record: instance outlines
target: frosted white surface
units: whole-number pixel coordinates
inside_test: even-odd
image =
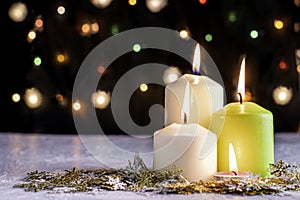
[[[22,189],[18,188],[11,188],[14,184],[22,182],[22,178],[26,176],[26,173],[34,170],[53,171],[59,171],[76,167],[81,169],[88,168],[100,168],[105,166],[88,153],[77,135],[48,135],[8,133],[0,133],[0,199],[2,200],[49,199],[66,200],[70,199],[74,200],[91,199],[112,199],[114,200],[123,199],[207,199],[211,200],[218,199],[232,199],[236,200],[243,199],[300,199],[300,192],[290,192],[280,195],[248,196],[209,194],[177,195],[159,195],[119,191],[102,191],[95,193],[77,193],[73,194],[57,193],[45,191],[35,193],[33,192],[26,192]],[[300,163],[300,134],[292,133],[277,133],[275,136],[275,158],[276,162],[281,159],[286,161],[292,164],[296,164]],[[133,139],[128,136],[119,136],[110,136],[111,140],[126,149],[134,148],[144,152],[148,152],[152,150],[152,138],[148,138],[140,143],[137,142],[133,143]],[[144,158],[147,165],[152,168],[152,158]],[[133,158],[128,158],[128,160],[133,160]]]

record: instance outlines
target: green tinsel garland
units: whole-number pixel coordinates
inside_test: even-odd
[[[119,169],[89,169],[81,170],[74,168],[71,170],[66,170],[62,173],[58,172],[36,171],[28,173],[24,180],[26,182],[17,184],[13,187],[20,188],[24,188],[25,191],[32,191],[36,192],[42,190],[49,190],[59,192],[88,192],[98,190],[119,190],[139,192],[150,192],[162,194],[170,194],[168,193],[179,194],[208,193],[235,194],[247,195],[268,194],[274,194],[291,190],[295,191],[300,190],[300,166],[291,165],[281,160],[275,164],[270,164],[269,170],[271,177],[252,176],[241,179],[228,179],[203,181],[191,182],[187,180],[175,166],[169,169],[162,171],[153,171],[148,169],[137,153],[132,164],[130,161],[127,167]]]

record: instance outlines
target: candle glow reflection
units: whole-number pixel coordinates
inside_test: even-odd
[[[229,147],[229,167],[230,171],[233,171],[237,172],[238,170],[236,159],[236,157],[234,149],[232,144],[230,142]]]

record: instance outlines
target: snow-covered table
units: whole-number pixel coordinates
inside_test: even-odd
[[[48,191],[32,192],[26,192],[20,188],[13,188],[13,185],[22,182],[22,178],[26,176],[26,173],[35,170],[52,171],[56,171],[68,169],[75,167],[82,169],[87,168],[98,168],[105,167],[101,163],[92,156],[82,144],[78,135],[44,134],[40,134],[0,133],[0,200],[39,199],[70,199],[74,200],[89,199],[178,199],[273,199],[300,199],[300,192],[289,192],[282,197],[278,195],[274,196],[269,195],[259,196],[248,196],[226,195],[206,193],[202,194],[184,195],[177,195],[173,194],[163,195],[138,193],[122,191],[101,191],[93,194],[85,193],[49,193]],[[300,163],[300,134],[292,133],[275,133],[275,162],[281,159],[292,164],[296,164]],[[124,147],[138,146],[146,152],[152,150],[152,138],[150,137],[142,142],[133,145],[130,136],[115,135],[108,138]],[[149,157],[144,160],[147,165],[152,165],[152,159]],[[129,161],[134,158],[128,158]]]

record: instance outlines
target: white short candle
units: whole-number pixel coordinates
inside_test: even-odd
[[[179,169],[183,171],[183,175],[191,181],[204,180],[210,179],[217,170],[217,136],[205,128],[197,124],[178,124],[174,123],[154,133],[154,141],[153,170],[160,170],[168,168],[174,165]]]

